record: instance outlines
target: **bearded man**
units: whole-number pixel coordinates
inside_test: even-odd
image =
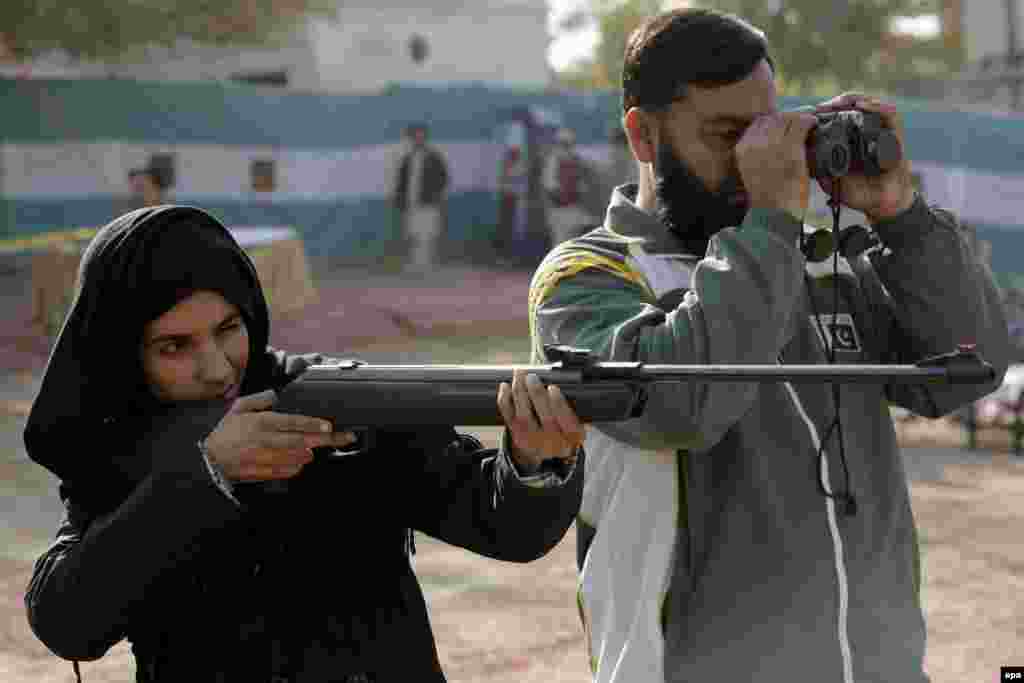
[[[990,392],[1000,383],[1008,361],[1008,333],[997,290],[954,215],[929,206],[915,190],[907,157],[881,176],[847,175],[827,188],[841,204],[864,213],[881,243],[833,269],[807,262],[799,247],[809,192],[808,137],[818,120],[814,113],[778,111],[774,69],[764,34],[740,18],[708,10],[678,9],[650,18],[631,35],[624,58],[622,123],[638,168],[639,183],[615,188],[603,226],[553,249],[532,278],[529,305],[534,358],[542,363],[545,343],[588,348],[602,360],[692,364],[912,363],[971,340],[996,369],[995,381],[981,385],[847,384],[834,391],[824,384],[683,382],[652,385],[643,417],[588,429],[584,495],[577,526],[581,610],[595,678],[598,683],[711,681],[924,682],[925,627],[919,596],[918,542],[889,404],[935,418]],[[860,94],[844,94],[817,107],[817,113],[851,109],[875,113],[903,144],[902,122],[895,107]]]

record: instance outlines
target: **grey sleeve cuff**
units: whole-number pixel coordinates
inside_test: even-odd
[[[233,485],[224,476],[221,470],[215,465],[211,461],[205,440],[200,440],[197,445],[207,470],[213,482],[222,493],[237,506],[242,506],[233,493]]]
[[[529,488],[551,488],[561,486],[571,479],[576,467],[581,447],[570,461],[554,460],[546,461],[535,467],[528,468],[517,464],[510,456],[511,448],[509,431],[505,428],[499,447],[498,458],[503,459],[518,481]]]

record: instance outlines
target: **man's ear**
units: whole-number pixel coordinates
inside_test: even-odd
[[[625,114],[623,118],[623,127],[626,133],[631,149],[636,160],[642,163],[651,163],[655,160],[657,145],[657,122],[651,114],[637,107],[632,107]]]

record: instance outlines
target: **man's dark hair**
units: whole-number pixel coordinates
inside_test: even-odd
[[[737,16],[706,9],[680,8],[659,14],[647,20],[632,33],[627,43],[622,74],[623,112],[636,106],[653,111],[664,110],[674,101],[686,96],[688,84],[704,87],[717,87],[735,83],[749,76],[760,61],[765,58],[771,64],[766,36],[761,31]]]

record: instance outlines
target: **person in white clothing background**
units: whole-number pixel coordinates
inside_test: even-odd
[[[444,203],[449,182],[447,164],[441,152],[427,143],[428,130],[426,124],[417,124],[409,127],[410,149],[403,157],[399,166],[395,187],[394,204],[400,214],[403,231],[411,243],[409,267],[416,270],[426,270],[436,265],[439,240],[443,232]]]

